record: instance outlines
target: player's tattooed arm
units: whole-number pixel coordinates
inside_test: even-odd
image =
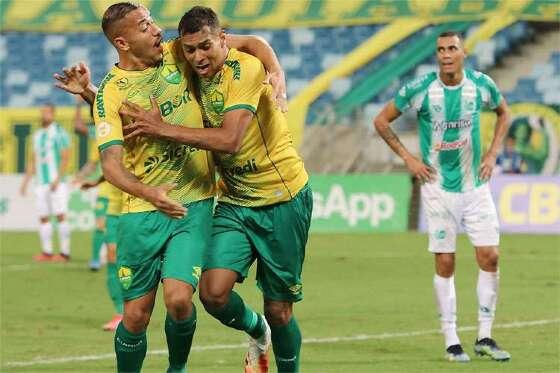
[[[143,183],[124,166],[123,161],[123,145],[112,145],[105,149],[101,153],[101,162],[104,176],[107,181],[122,191],[148,201],[159,210],[171,217],[178,219],[184,217],[187,211],[185,207],[168,197],[167,193],[175,187],[175,184],[165,184],[157,186],[151,186]]]
[[[417,158],[413,156],[390,127],[391,123],[401,115],[400,111],[396,107],[393,101],[390,101],[383,109],[374,120],[374,127],[378,133],[395,153],[401,157],[405,163],[410,173],[422,182],[432,181],[435,174],[435,170]]]
[[[497,156],[501,148],[503,140],[507,132],[510,121],[510,111],[505,98],[502,98],[499,106],[495,110],[497,117],[493,138],[490,147],[482,159],[480,169],[480,178],[483,180],[489,180],[493,172],[496,162]]]
[[[264,38],[253,35],[228,35],[226,37],[226,42],[228,46],[257,57],[263,64],[267,72],[267,76],[263,83],[272,85],[274,97],[277,107],[286,113],[288,109],[287,103],[286,84],[285,74],[275,53],[274,50]]]

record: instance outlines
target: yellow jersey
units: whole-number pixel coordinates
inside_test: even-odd
[[[209,152],[173,141],[141,137],[124,143],[122,128],[123,122],[118,112],[124,100],[135,103],[146,109],[151,109],[150,96],[156,97],[163,119],[168,123],[199,128],[203,127],[201,112],[193,93],[189,89],[186,72],[187,65],[182,56],[179,44],[175,41],[163,43],[164,49],[162,62],[156,66],[140,71],[127,71],[114,66],[101,83],[94,104],[94,116],[96,128],[97,145],[101,151],[114,144],[122,144],[124,148],[124,166],[144,184],[156,186],[168,183],[176,183],[177,187],[169,192],[170,198],[183,204],[208,198],[215,196],[215,182],[213,165]],[[156,210],[154,206],[145,200],[123,193],[122,213]]]
[[[265,78],[265,70],[260,60],[250,55],[231,48],[228,53],[224,66],[214,77],[206,79],[199,78],[196,83],[200,93],[206,126],[221,127],[225,113],[232,110],[241,109],[250,110],[254,115],[242,141],[240,149],[237,154],[214,153],[214,161],[223,183],[219,184],[224,189],[218,200],[228,203],[250,207],[264,206],[292,199],[308,181],[308,176],[301,158],[296,151],[287,124],[285,116],[275,105],[271,86],[262,83]]]

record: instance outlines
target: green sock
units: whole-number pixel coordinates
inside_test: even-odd
[[[244,331],[254,338],[258,338],[264,333],[265,327],[261,317],[255,312],[245,305],[241,297],[236,292],[231,291],[228,303],[220,309],[207,309],[208,312],[222,323],[227,326],[235,329]]]
[[[116,263],[107,262],[107,276],[106,281],[109,294],[114,306],[117,313],[119,314],[123,314],[123,300],[121,286],[118,276],[118,272]]]
[[[192,308],[192,312],[190,316],[184,320],[176,321],[168,314],[167,314],[165,322],[165,330],[169,354],[169,367],[166,373],[181,373],[186,372],[185,367],[191,347],[194,334],[196,327],[196,322],[197,318],[195,305],[193,303]]]
[[[288,324],[280,326],[274,326],[270,325],[271,329],[271,336],[273,349],[278,370],[279,373],[297,373],[299,370],[299,364],[301,344],[302,339],[300,329],[294,316],[293,315]]]
[[[100,260],[100,251],[104,241],[105,235],[104,231],[97,229],[96,228],[93,234],[92,241],[91,260],[99,262]]]
[[[127,330],[121,321],[117,328],[114,339],[117,362],[117,369],[119,373],[139,373],[142,367],[143,361],[145,357],[147,349],[147,345],[146,332],[132,333]]]

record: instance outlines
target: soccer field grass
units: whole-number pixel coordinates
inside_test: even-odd
[[[440,334],[432,288],[433,259],[426,249],[427,238],[420,234],[406,234],[312,235],[308,246],[304,275],[305,300],[295,307],[304,338],[301,373],[438,372],[559,372],[560,365],[560,238],[556,236],[504,235],[502,239],[501,266],[501,286],[493,337],[512,354],[511,362],[499,363],[474,356],[472,349],[476,335],[477,313],[476,290],[477,269],[472,250],[464,236],[460,238],[458,246],[456,280],[460,336],[473,361],[468,364],[452,364],[443,360],[443,340]],[[86,270],[89,251],[89,234],[73,234],[73,261],[69,264],[37,264],[30,261],[40,242],[33,233],[0,233],[1,267],[1,310],[0,371],[6,372],[114,372],[113,335],[99,328],[113,313],[105,288],[105,272],[93,273]],[[246,339],[242,333],[224,327],[207,315],[197,300],[199,320],[189,364],[190,373],[241,372]],[[144,365],[144,372],[165,372],[167,359],[163,322],[165,314],[160,293],[148,332],[148,353]],[[257,309],[262,308],[253,275],[237,288],[247,302]]]

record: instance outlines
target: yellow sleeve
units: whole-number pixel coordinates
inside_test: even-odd
[[[100,152],[112,145],[119,144],[123,144],[122,121],[118,111],[122,103],[121,95],[116,86],[112,83],[113,75],[109,74],[101,84],[95,99],[94,106],[94,118],[96,130],[96,141]]]
[[[256,114],[256,112],[262,91],[265,87],[263,83],[265,76],[265,71],[261,61],[251,56],[243,56],[238,60],[230,60],[225,63],[230,67],[232,76],[229,86],[228,93],[223,112],[239,109],[247,109]]]

